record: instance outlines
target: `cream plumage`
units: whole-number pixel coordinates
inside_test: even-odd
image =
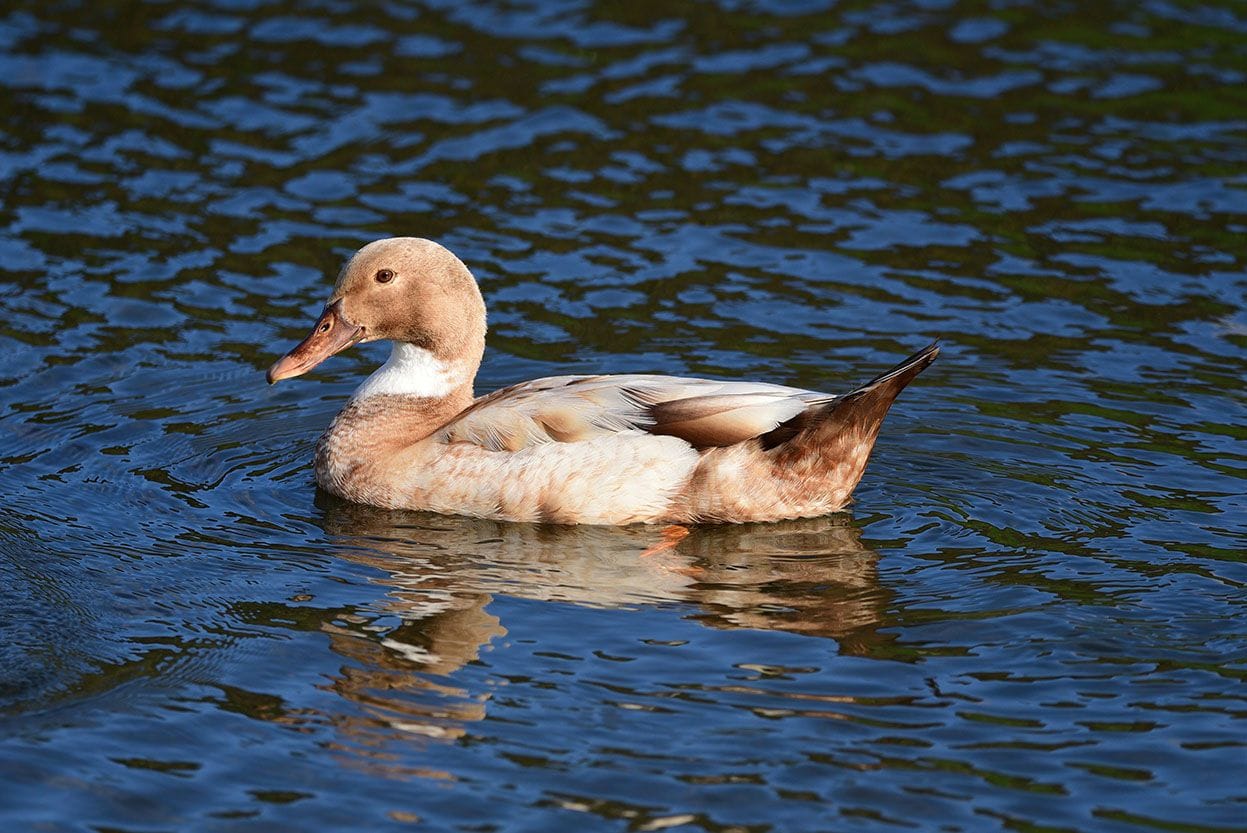
[[[898,393],[938,355],[938,346],[929,346],[871,383],[841,396],[764,383],[641,375],[552,377],[523,383],[474,399],[472,384],[484,350],[485,308],[473,276],[457,257],[434,242],[416,238],[391,238],[366,245],[348,263],[311,335],[269,369],[270,382],[302,374],[337,352],[359,342],[386,339],[396,343],[391,359],[362,385],[320,440],[316,462],[317,481],[327,490],[349,500],[376,505],[518,521],[615,524],[638,522],[738,522],[814,516],[842,509],[862,475],[883,418]]]

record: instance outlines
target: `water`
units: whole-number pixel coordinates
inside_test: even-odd
[[[718,4],[219,3],[9,4],[0,21],[0,265],[9,288],[0,296],[0,459],[6,489],[0,531],[0,825],[6,830],[79,831],[423,829],[477,831],[1247,830],[1247,510],[1247,300],[1247,16],[1239,2],[1004,3],[963,0]],[[850,514],[798,523],[697,529],[673,551],[641,560],[653,530],[532,527],[371,510],[316,495],[308,464],[316,437],[385,348],[361,347],[299,381],[266,388],[262,370],[306,332],[345,254],[387,234],[429,235],[456,250],[481,278],[493,326],[479,390],[555,372],[658,372],[754,378],[835,391],[864,380],[939,334],[944,354],[897,402]]]

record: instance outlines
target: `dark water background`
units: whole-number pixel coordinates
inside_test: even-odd
[[[0,827],[6,831],[373,830],[554,831],[1247,830],[1247,360],[1247,6],[1230,0],[718,2],[220,3],[8,3],[0,21],[0,472]],[[552,373],[648,371],[745,377],[841,391],[941,334],[945,354],[897,403],[851,515],[798,523],[695,530],[673,553],[641,560],[653,530],[516,526],[362,509],[316,495],[307,464],[317,435],[385,348],[362,348],[302,380],[267,389],[262,370],[307,330],[344,255],[389,233],[439,238],[474,267],[491,307],[492,334],[479,389]]]

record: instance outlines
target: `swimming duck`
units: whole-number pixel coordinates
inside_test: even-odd
[[[459,258],[436,242],[417,238],[388,238],[365,245],[347,263],[310,335],[268,369],[270,383],[304,374],[334,354],[364,341],[391,340],[391,357],[359,387],[317,443],[315,480],[329,493],[362,504],[513,521],[600,524],[768,521],[822,515],[842,509],[862,476],[883,419],[898,393],[936,358],[940,348],[933,343],[869,383],[841,396],[774,384],[647,375],[558,376],[520,383],[477,398],[472,386],[486,346],[486,308],[474,276]]]

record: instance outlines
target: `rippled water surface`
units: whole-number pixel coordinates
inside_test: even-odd
[[[8,3],[0,21],[0,340],[0,470],[0,827],[7,831],[370,830],[556,831],[1247,830],[1247,396],[1247,8],[1233,0],[1064,3],[987,0],[846,0],[839,2],[375,4],[221,1],[214,3]],[[672,551],[641,559],[655,530],[510,525],[366,509],[317,494],[308,464],[316,437],[385,348],[362,347],[298,381],[267,388],[262,370],[308,329],[345,254],[390,233],[439,238],[475,269],[491,308],[491,338],[478,390],[550,373],[639,371],[754,378],[841,391],[941,335],[945,353],[897,402],[850,515],[794,523],[696,529]]]

